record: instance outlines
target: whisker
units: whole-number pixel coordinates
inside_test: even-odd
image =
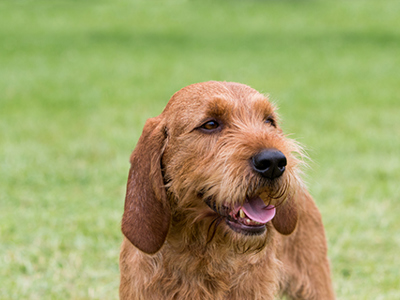
[[[207,240],[206,244],[209,244],[213,239],[216,233],[217,228],[219,225],[222,219],[222,217],[220,216],[218,216],[211,222],[209,227],[208,230],[207,236]],[[212,227],[213,227],[212,233],[210,238],[209,236],[210,232]]]

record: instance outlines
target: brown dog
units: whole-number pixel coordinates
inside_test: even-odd
[[[264,96],[247,86],[235,83],[207,82],[188,86],[177,92],[171,99],[160,116],[147,120],[142,134],[132,155],[121,231],[125,234],[120,257],[121,282],[120,299],[165,299],[234,300],[273,299],[277,295],[286,295],[291,299],[307,299],[326,300],[335,299],[331,283],[325,236],[320,214],[314,202],[299,178],[298,166],[301,161],[301,152],[297,144],[285,137],[277,123],[277,116],[273,106]]]

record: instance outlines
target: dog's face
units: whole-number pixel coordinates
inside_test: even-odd
[[[122,229],[127,238],[140,249],[149,253],[154,253],[160,248],[166,237],[172,215],[172,227],[190,227],[197,223],[202,224],[201,228],[210,228],[214,223],[219,225],[213,229],[226,238],[265,241],[272,222],[276,230],[283,234],[290,234],[295,228],[297,220],[296,204],[291,200],[293,191],[291,185],[298,184],[297,167],[298,161],[294,154],[299,152],[298,146],[284,136],[279,126],[274,106],[261,94],[245,85],[231,83],[207,82],[189,86],[181,90],[174,95],[161,115],[148,121],[137,147],[131,157],[132,166],[128,183],[126,203]],[[200,234],[208,235],[207,230],[200,230]],[[144,240],[144,236],[151,241]]]

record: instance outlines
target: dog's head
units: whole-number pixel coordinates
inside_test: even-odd
[[[198,223],[209,229],[214,225],[214,233],[218,229],[225,238],[265,240],[268,232],[273,227],[280,233],[286,235],[294,231],[297,221],[297,206],[295,202],[295,187],[300,185],[297,171],[299,148],[297,144],[285,137],[278,125],[278,118],[274,107],[267,98],[248,86],[234,83],[207,82],[188,86],[174,94],[162,114],[147,121],[137,145],[131,156],[131,168],[129,174],[122,226],[122,233],[139,249],[147,253],[155,253],[160,249],[166,238],[172,222],[171,231],[178,232],[172,227],[193,226]],[[209,234],[197,230],[195,234]]]

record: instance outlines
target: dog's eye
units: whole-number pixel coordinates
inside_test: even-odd
[[[201,128],[207,131],[212,131],[216,129],[220,126],[219,123],[214,120],[211,120],[203,124],[200,128]]]
[[[275,120],[271,117],[267,117],[265,121],[266,124],[269,124],[273,126],[273,127],[277,127],[276,126]]]

